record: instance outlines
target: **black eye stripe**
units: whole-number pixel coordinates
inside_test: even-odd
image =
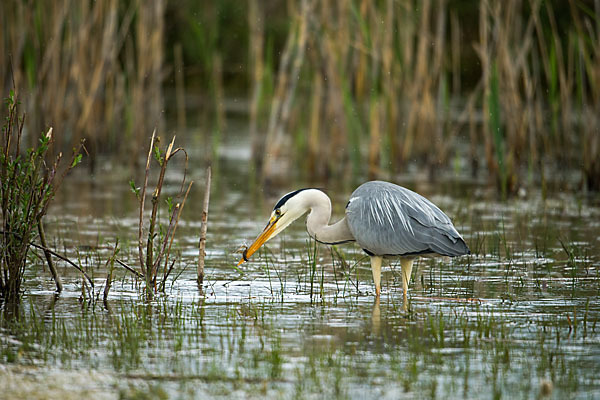
[[[306,190],[311,189],[313,188],[304,188],[289,193],[283,196],[276,204],[272,210],[276,210],[284,205],[290,198],[294,196],[300,192]]]

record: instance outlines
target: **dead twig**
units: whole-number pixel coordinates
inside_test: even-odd
[[[175,232],[179,222],[180,216],[193,183],[193,181],[191,181],[185,194],[182,203],[175,206],[171,220],[171,222],[164,244],[166,245],[167,241],[166,239],[170,239],[168,242],[168,247],[166,250],[164,272],[165,270],[163,281],[163,287],[167,277],[174,264],[174,263],[171,264],[171,268],[169,270],[167,267],[169,261],[169,257],[174,239]],[[155,268],[157,268],[160,258],[156,260]],[[163,253],[165,250],[163,247]]]
[[[155,230],[158,219],[159,200],[163,185],[167,164],[171,157],[172,150],[174,145],[175,138],[174,136],[165,153],[164,158],[160,155],[160,150],[157,149],[156,157],[161,167],[158,180],[154,191],[152,195],[152,210],[149,225],[149,229],[147,237],[145,271],[146,269],[146,283],[148,291],[152,285],[156,290],[156,272],[153,261],[154,257],[154,248]],[[157,259],[161,257],[160,250]]]
[[[170,271],[169,265],[173,268],[174,263],[170,263],[170,254],[175,235],[184,205],[193,183],[187,184],[187,167],[189,157],[184,148],[174,148],[175,138],[174,136],[164,151],[158,145],[160,139],[156,137],[156,130],[152,136],[150,149],[148,153],[144,181],[141,188],[137,188],[131,180],[132,189],[140,198],[139,225],[138,236],[139,258],[141,273],[136,276],[144,278],[148,296],[152,297],[152,293],[164,289],[164,282]],[[163,227],[160,221],[159,215],[161,194],[165,180],[166,172],[168,164],[177,153],[183,154],[185,163],[180,191],[176,196],[177,199],[182,199],[180,203],[174,203],[172,198],[168,197],[167,202],[169,206],[169,217],[168,224]],[[160,168],[157,181],[152,192],[151,202],[152,206],[146,234],[144,230],[144,208],[151,163],[151,157],[155,158]],[[157,281],[159,267],[164,261],[162,281]],[[144,239],[146,249],[144,254]]]
[[[94,287],[93,281],[91,279],[83,269],[77,264],[66,257],[61,255],[46,247],[42,245],[37,244],[33,242],[28,242],[29,245],[41,250],[62,260],[66,262],[77,269],[88,281],[93,289]],[[0,231],[0,234],[8,234],[13,235],[21,239],[23,238],[18,234],[13,232],[5,231]]]
[[[145,267],[143,249],[143,215],[145,200],[145,196],[146,190],[148,183],[148,179],[150,167],[150,162],[152,155],[156,133],[156,128],[153,132],[150,145],[146,164],[144,182],[142,186],[142,191],[140,197],[139,225],[138,234],[138,245],[139,249],[140,267],[143,274],[145,271]]]
[[[133,274],[138,278],[144,278],[144,275],[136,271],[132,268],[119,259],[115,259],[115,261],[127,270]]]
[[[200,288],[202,287],[204,276],[205,257],[206,255],[205,249],[206,243],[206,239],[208,216],[208,210],[210,197],[211,177],[211,167],[209,166],[207,170],[206,184],[202,215],[201,218],[201,224],[199,244],[199,254],[197,274],[197,281]]]
[[[113,277],[114,265],[116,258],[117,253],[118,255],[119,249],[119,243],[117,238],[111,257],[107,261],[106,266],[109,266],[108,270],[107,277],[103,293],[103,302],[106,303],[111,286]]]
[[[50,252],[46,250],[43,250],[49,268],[56,285],[57,292],[62,292],[63,286],[62,288],[62,283],[60,277],[52,260],[52,256]],[[40,220],[38,223],[38,230],[40,241],[43,246],[47,248],[47,246],[45,234],[42,221]]]
[[[183,197],[182,203],[177,203],[173,208],[169,222],[167,232],[164,236],[163,242],[158,255],[153,265],[152,274],[155,277],[158,271],[158,267],[161,262],[163,257],[165,257],[165,264],[164,271],[166,275],[168,260],[178,222],[186,200],[194,181],[191,181]],[[182,185],[178,196],[182,196],[187,173],[188,153],[182,148],[178,148],[166,155],[164,161],[166,170],[166,164],[174,155],[180,151],[182,151],[185,156],[185,160],[184,175],[182,179]],[[173,138],[173,144],[175,138]]]

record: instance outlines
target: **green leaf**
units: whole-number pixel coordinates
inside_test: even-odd
[[[139,200],[140,197],[140,188],[136,187],[135,182],[132,178],[129,182],[132,192],[133,192]]]
[[[14,91],[15,90],[11,89],[8,96],[5,100],[8,107],[9,107],[15,104],[15,96]]]
[[[172,197],[167,197],[166,202],[168,206],[169,214],[171,214],[173,210],[174,205]]]
[[[162,155],[163,153],[158,146],[155,146],[154,149],[154,156],[157,162],[162,166],[163,159]]]
[[[82,158],[82,154],[78,154],[74,159],[70,168],[72,168],[79,164],[81,162]]]

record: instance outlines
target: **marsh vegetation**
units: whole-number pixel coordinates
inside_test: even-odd
[[[138,259],[137,242],[138,201],[129,189],[125,173],[114,170],[93,181],[77,171],[66,181],[46,225],[54,246],[82,265],[95,282],[95,292],[82,297],[80,275],[75,269],[59,264],[64,290],[58,297],[42,260],[33,260],[26,272],[26,291],[21,306],[13,316],[6,307],[2,312],[2,382],[10,397],[37,396],[51,389],[52,393],[89,393],[99,396],[130,398],[263,397],[295,397],[362,398],[376,395],[386,397],[535,397],[549,389],[554,397],[593,397],[599,393],[598,347],[600,271],[598,245],[600,207],[585,197],[553,193],[544,200],[539,192],[528,198],[497,202],[484,186],[447,182],[450,188],[443,197],[425,186],[419,189],[447,210],[472,247],[473,255],[459,259],[421,259],[416,266],[411,284],[409,312],[403,312],[401,273],[396,262],[384,267],[381,303],[375,303],[369,264],[361,250],[351,246],[328,247],[309,242],[302,223],[292,227],[239,272],[234,269],[239,244],[251,239],[260,227],[273,199],[259,192],[247,192],[246,160],[239,161],[239,136],[221,147],[221,170],[215,177],[207,251],[204,293],[198,292],[196,271],[197,233],[201,223],[201,202],[188,202],[173,248],[179,260],[164,290],[148,302],[143,279],[115,266],[111,290],[105,303],[101,300],[115,237],[120,237],[120,259],[132,264]],[[345,198],[341,187],[330,189],[335,206],[334,214],[341,215]],[[179,177],[166,174],[164,192],[177,193],[180,189]],[[202,177],[204,167],[190,164],[190,174]],[[406,181],[408,187],[420,187],[416,182]],[[75,389],[64,381],[78,382]]]
[[[556,184],[573,189],[600,189],[600,148],[598,111],[600,99],[600,6],[599,2],[518,0],[508,2],[443,0],[370,2],[366,0],[322,2],[302,0],[285,3],[266,1],[172,2],[164,0],[150,2],[103,0],[90,3],[67,0],[29,3],[13,0],[0,3],[3,38],[0,42],[0,71],[3,93],[8,93],[14,78],[26,111],[29,145],[50,122],[61,135],[59,142],[66,149],[86,137],[89,168],[96,168],[96,155],[113,154],[131,165],[141,161],[149,132],[155,127],[163,131],[170,116],[169,131],[182,131],[187,124],[200,129],[185,132],[204,142],[210,156],[219,147],[227,128],[226,111],[247,111],[254,172],[266,181],[277,181],[292,174],[314,179],[356,179],[363,176],[392,178],[409,168],[420,168],[432,180],[444,170],[454,170],[490,181],[505,197],[524,187],[543,187]]]
[[[600,197],[600,103],[600,1],[366,1],[246,1],[20,1],[0,1],[0,73],[3,97],[12,99],[3,110],[7,128],[2,145],[2,257],[0,269],[0,385],[6,398],[408,398],[595,398],[600,396]],[[237,270],[240,251],[262,228],[276,198],[299,187],[322,187],[332,198],[335,218],[342,215],[349,193],[370,177],[390,180],[423,194],[441,207],[463,235],[473,254],[458,259],[422,258],[413,267],[408,311],[403,310],[400,262],[384,264],[381,301],[375,301],[369,262],[361,249],[352,245],[328,247],[309,240],[302,223],[296,223]],[[198,261],[200,231],[206,231],[206,165],[211,164],[210,218]],[[18,287],[5,296],[7,277],[18,277]],[[69,156],[76,145],[72,162],[56,163],[59,152]]]

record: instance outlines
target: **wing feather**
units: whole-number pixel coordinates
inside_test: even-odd
[[[391,183],[379,181],[372,181],[364,184],[357,188],[352,195],[346,209],[347,220],[351,231],[359,245],[370,252],[377,255],[400,255],[426,253],[435,253],[452,256],[468,253],[468,248],[460,235],[456,230],[448,216],[430,201],[419,194],[397,185]]]

